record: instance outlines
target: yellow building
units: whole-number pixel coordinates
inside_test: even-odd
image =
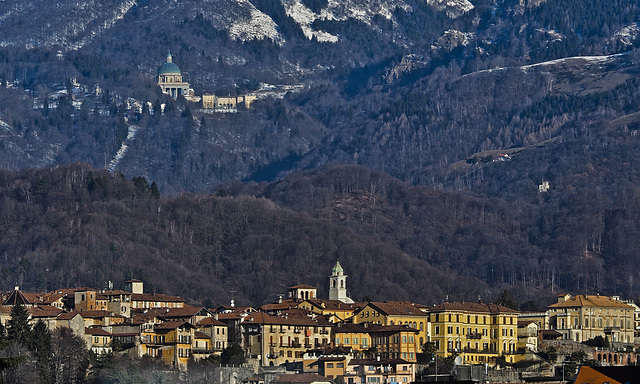
[[[178,321],[167,321],[157,325],[152,329],[144,330],[141,334],[141,342],[140,346],[143,355],[148,355],[152,357],[161,357],[165,364],[184,371],[187,367],[188,361],[192,354],[192,348],[194,347],[196,339],[195,334],[195,327],[188,322]]]
[[[334,335],[334,343],[336,347],[351,348],[354,358],[370,358],[401,359],[412,362],[416,362],[416,336],[420,331],[403,325],[391,325],[387,326],[367,323],[361,324],[338,323],[333,329]]]
[[[313,299],[308,299],[296,304],[295,308],[307,309],[308,311],[322,315],[333,315],[334,318],[339,321],[346,321],[352,318],[361,304],[356,303],[352,304],[345,303],[339,300]]]
[[[287,362],[302,362],[306,351],[312,348],[326,347],[330,342],[330,334],[331,324],[318,322],[305,315],[297,316],[289,314],[285,317],[279,316],[274,316],[261,312],[248,315],[241,325],[241,331],[243,336],[244,348],[249,358],[259,359],[262,366],[277,365]]]
[[[560,332],[564,339],[582,342],[592,339],[598,336],[605,337],[611,342],[634,343],[634,308],[616,298],[597,295],[582,295],[572,296],[567,294],[558,296],[558,302],[548,307],[550,329]]]
[[[498,357],[503,356],[507,362],[516,362],[517,342],[518,311],[494,304],[471,303],[461,302],[459,303],[444,303],[429,309],[429,318],[431,326],[431,340],[435,345],[439,357],[446,357],[460,354],[464,363],[493,363]]]
[[[417,330],[418,332],[415,338],[416,351],[421,352],[422,345],[429,340],[429,319],[428,315],[425,311],[425,307],[417,304],[404,301],[394,301],[390,302],[372,302],[368,303],[355,314],[352,321],[357,324],[361,324],[365,323],[381,325],[403,325]]]

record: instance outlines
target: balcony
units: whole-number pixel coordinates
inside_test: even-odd
[[[211,354],[216,352],[217,350],[213,348],[192,348],[191,351],[192,354]]]
[[[318,333],[323,334],[329,334],[329,331],[327,330],[322,330]]]
[[[609,327],[604,327],[603,332],[606,334],[611,334],[615,332],[620,332],[620,327],[616,327],[608,326]]]
[[[480,339],[482,338],[482,334],[480,333],[469,333],[465,336],[469,339]]]

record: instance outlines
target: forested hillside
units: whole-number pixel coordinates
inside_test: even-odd
[[[520,302],[552,296],[560,290],[637,296],[638,207],[640,106],[640,4],[631,0],[540,1],[308,0],[214,0],[154,1],[111,0],[98,2],[4,0],[0,4],[0,135],[2,258],[1,285],[37,290],[76,285],[102,286],[134,277],[145,280],[151,289],[210,303],[227,303],[231,291],[238,292],[238,303],[257,303],[272,299],[290,284],[305,282],[325,289],[327,271],[338,257],[349,272],[353,296],[384,300],[402,298],[430,304],[445,298],[475,300],[510,286]],[[251,108],[233,113],[215,113],[181,97],[175,100],[160,92],[155,75],[169,52],[196,93],[231,96],[262,92]],[[548,192],[537,192],[544,181],[550,184]]]
[[[314,284],[322,293],[328,290],[328,274],[338,258],[349,273],[349,291],[354,298],[387,299],[409,299],[432,304],[446,297],[475,297],[488,293],[486,284],[472,277],[460,285],[454,273],[438,271],[426,261],[409,256],[392,244],[388,244],[376,237],[361,235],[325,220],[281,208],[267,199],[244,196],[232,197],[214,197],[186,195],[170,199],[159,196],[154,182],[150,185],[144,178],[126,179],[121,176],[78,165],[70,165],[53,169],[15,173],[3,171],[0,176],[0,215],[2,267],[0,286],[18,285],[26,291],[53,290],[63,287],[88,286],[104,288],[110,280],[123,289],[125,280],[136,278],[145,281],[145,291],[184,296],[189,302],[210,305],[228,304],[234,291],[237,305],[256,305],[277,299],[277,294],[286,294],[287,287],[300,283]],[[397,266],[390,271],[389,264]]]

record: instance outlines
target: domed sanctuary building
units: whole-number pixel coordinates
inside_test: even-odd
[[[188,82],[183,82],[183,80],[180,68],[173,62],[171,54],[168,54],[166,62],[161,65],[158,71],[158,83],[163,93],[170,95],[174,99],[181,95],[187,98],[193,98],[193,89],[191,89]]]

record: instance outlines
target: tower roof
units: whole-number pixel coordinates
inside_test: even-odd
[[[343,273],[343,269],[339,262],[338,260],[332,270],[332,274],[334,275],[338,274],[342,274]]]
[[[181,74],[181,72],[179,68],[176,64],[172,62],[172,57],[170,53],[167,57],[167,61],[159,67],[158,75],[169,74]]]

